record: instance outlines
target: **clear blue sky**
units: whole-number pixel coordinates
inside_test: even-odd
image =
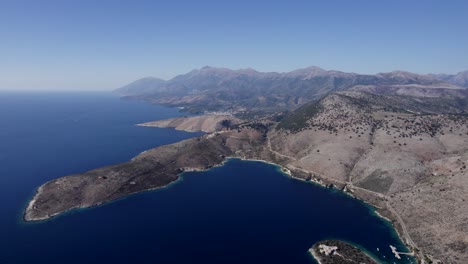
[[[154,76],[166,79],[206,65],[233,68],[252,68],[262,71],[288,71],[298,68],[314,65],[329,69],[361,73],[373,73],[397,70],[405,70],[420,73],[453,73],[468,69],[468,1],[405,0],[380,1],[376,0],[278,1],[231,0],[227,1],[180,1],[70,0],[42,1],[0,0],[0,89],[19,90],[49,89],[70,90],[111,90],[143,76]]]

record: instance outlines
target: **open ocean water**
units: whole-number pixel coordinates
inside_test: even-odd
[[[58,177],[125,161],[145,150],[200,135],[168,129],[137,127],[137,123],[185,115],[174,109],[139,102],[122,100],[110,93],[24,93],[0,92],[0,263],[100,263],[314,263],[306,250],[321,239],[342,239],[357,245],[388,263],[412,263],[405,255],[401,261],[393,257],[389,245],[394,245],[401,251],[406,251],[390,224],[377,217],[370,207],[339,192],[291,179],[280,172],[277,167],[259,162],[231,159],[223,166],[204,172],[185,173],[181,181],[159,190],[138,194],[94,208],[73,211],[47,221],[28,224],[22,221],[23,210],[39,185]]]

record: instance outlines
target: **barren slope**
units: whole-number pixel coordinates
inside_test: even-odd
[[[138,125],[141,126],[157,127],[166,128],[174,128],[177,130],[182,130],[190,132],[196,132],[200,131],[209,133],[214,132],[233,125],[239,124],[242,121],[239,119],[231,116],[223,115],[202,115],[200,116],[184,117],[180,117],[163,120],[154,121],[141,124]]]
[[[285,166],[311,172],[316,177],[347,185],[348,190],[355,190],[355,194],[361,198],[383,208],[382,213],[395,220],[402,219],[397,227],[410,245],[414,242],[416,247],[426,253],[431,254],[447,262],[462,263],[463,259],[468,259],[468,239],[467,235],[468,217],[468,206],[463,203],[468,196],[468,174],[465,165],[468,152],[468,118],[464,115],[418,115],[405,111],[405,107],[388,111],[389,107],[367,98],[376,96],[354,92],[342,92],[328,96],[313,106],[306,106],[287,117],[278,125],[279,131],[270,133],[271,147],[280,154],[291,157]],[[361,190],[367,190],[380,196],[380,200],[372,200],[361,195]],[[399,216],[391,214],[396,211]]]

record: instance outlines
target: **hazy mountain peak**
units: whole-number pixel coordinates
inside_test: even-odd
[[[138,80],[141,81],[150,81],[165,82],[166,80],[156,77],[151,76],[148,76],[144,77]]]
[[[406,71],[398,70],[394,70],[396,71],[386,72],[379,73],[376,75],[381,76],[386,76],[403,77],[413,77],[420,76],[420,75]]]
[[[467,71],[463,71],[459,72],[458,73],[453,75],[449,74],[430,74],[429,76],[436,78],[440,80],[445,81],[452,84],[463,87],[468,88],[468,69]]]
[[[198,71],[211,72],[228,72],[247,73],[261,73],[250,67],[246,68],[238,69],[236,70],[223,67],[215,67],[209,66],[205,66],[199,69],[201,70]]]
[[[304,68],[295,70],[288,73],[286,74],[289,76],[294,77],[298,76],[309,77],[326,74],[328,72],[320,67],[314,66]]]
[[[198,70],[196,70],[197,73],[210,74],[225,74],[234,72],[234,70],[228,68],[220,67],[205,66]]]
[[[381,79],[385,82],[396,84],[419,84],[424,85],[443,84],[447,84],[446,82],[434,76],[417,74],[406,71],[397,70],[397,71],[376,74],[377,77]]]
[[[465,87],[468,87],[468,69],[467,71],[463,71],[458,73],[454,76],[453,75],[452,80],[453,84]]]
[[[249,68],[245,68],[237,70],[237,72],[245,74],[259,74],[261,73],[256,70],[252,68],[248,67]]]
[[[154,92],[154,91],[162,88],[166,83],[166,81],[162,79],[154,77],[148,76],[150,77],[145,77],[132,82],[116,90],[116,92],[117,92],[124,95],[134,95],[150,93]]]

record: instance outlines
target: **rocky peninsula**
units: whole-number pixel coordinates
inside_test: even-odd
[[[220,164],[229,156],[245,157],[244,153],[258,153],[265,140],[261,132],[253,129],[243,128],[243,129],[218,132],[145,151],[128,162],[96,169],[80,174],[67,176],[47,182],[38,189],[36,194],[27,207],[24,218],[27,222],[47,219],[69,210],[94,206],[135,193],[164,187],[180,178],[179,174],[185,171],[204,170]]]

